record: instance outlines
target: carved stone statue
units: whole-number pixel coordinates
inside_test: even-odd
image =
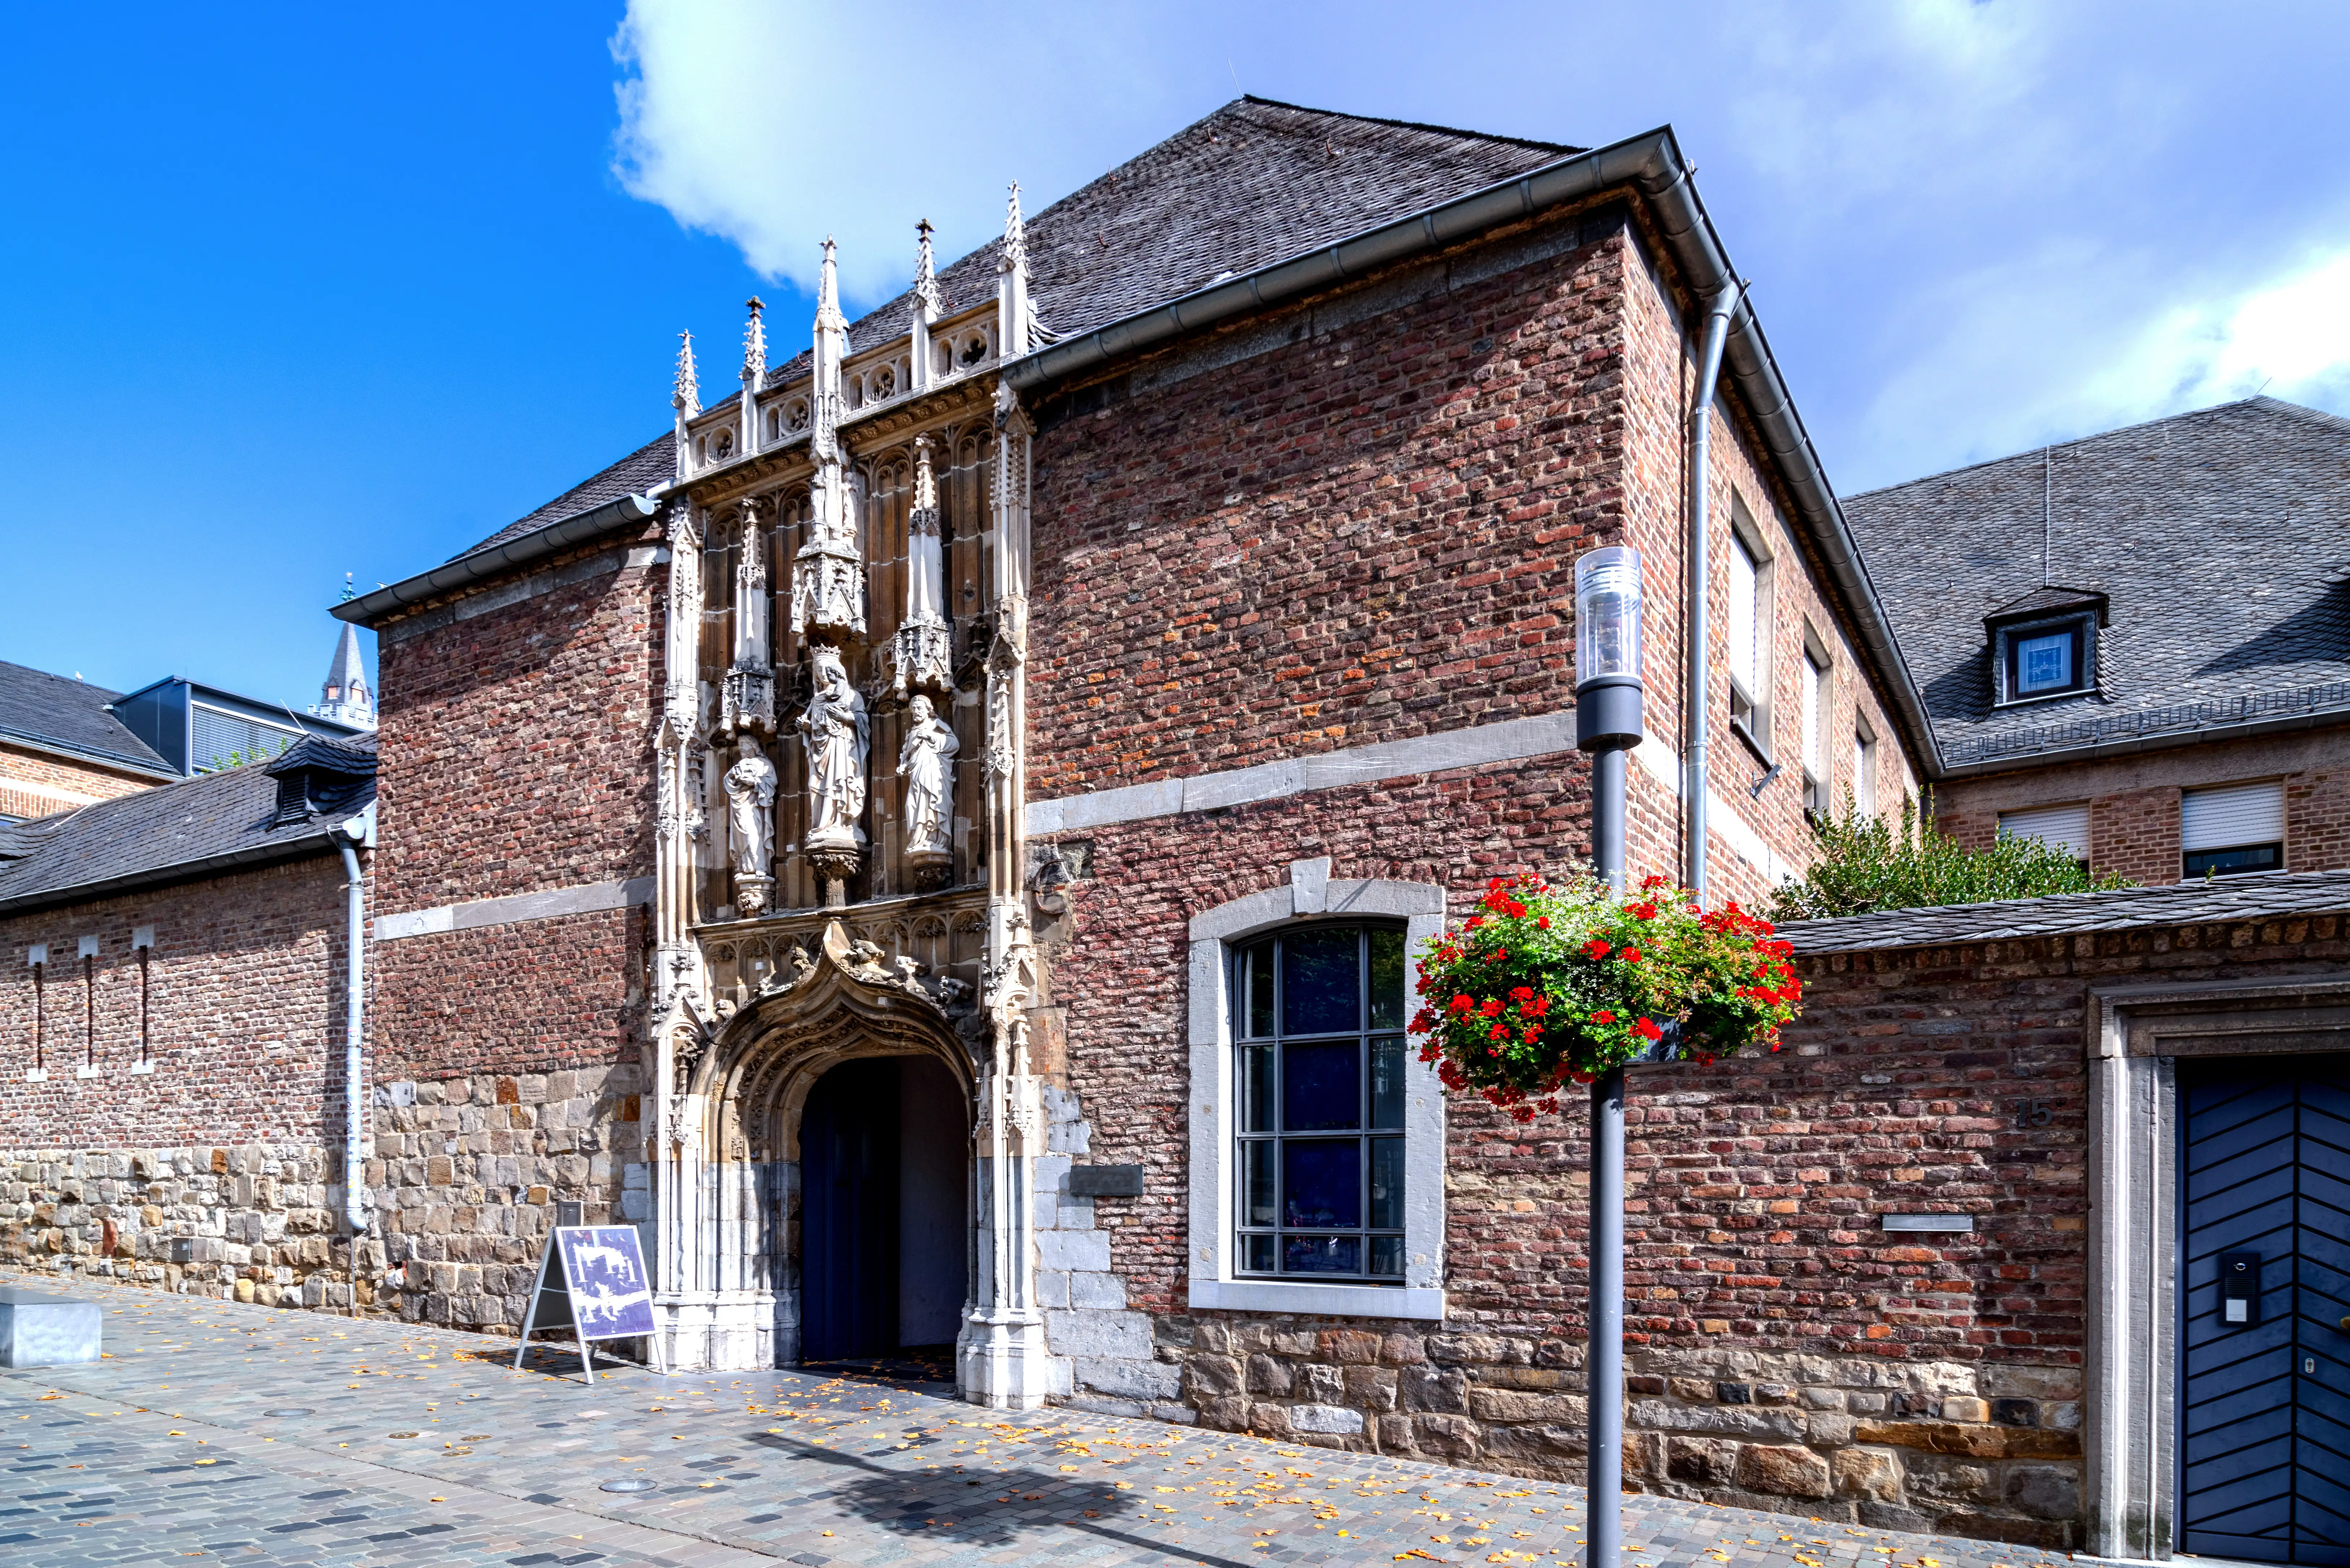
[[[869,745],[869,724],[864,701],[850,682],[837,651],[819,646],[813,654],[815,690],[808,707],[798,720],[807,757],[808,828],[804,843],[812,866],[827,882],[845,882],[858,868],[866,836],[859,824],[866,802],[866,769]]]
[[[740,739],[740,758],[723,777],[723,786],[728,798],[731,851],[734,868],[738,911],[747,917],[765,909],[773,885],[770,874],[774,844],[774,808],[777,774],[753,737],[745,733]]]
[[[907,731],[901,747],[898,774],[907,781],[904,798],[905,857],[913,867],[941,866],[951,862],[951,758],[959,749],[959,742],[951,727],[935,715],[928,697],[917,695],[909,703]]]

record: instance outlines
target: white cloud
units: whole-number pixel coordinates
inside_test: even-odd
[[[854,306],[874,304],[901,287],[912,270],[917,219],[934,223],[943,262],[1002,233],[1007,184],[1019,180],[1030,213],[1101,171],[1097,150],[1105,141],[1139,151],[1191,118],[1149,74],[1149,51],[1137,47],[1122,11],[1075,8],[1045,23],[1034,8],[925,3],[884,8],[782,5],[753,0],[632,0],[611,46],[621,70],[614,171],[630,194],[667,208],[682,224],[733,242],[754,270],[812,293],[823,239],[837,236],[844,290]]]
[[[2253,390],[2349,408],[2350,119],[2332,111],[2349,25],[2323,5],[2248,0],[2218,29],[2197,0],[2085,0],[2058,7],[1997,0],[1498,1],[1436,15],[1418,0],[1306,0],[1275,8],[1231,0],[1124,5],[1063,0],[806,10],[744,0],[633,0],[614,45],[623,73],[616,167],[628,191],[727,241],[762,274],[811,285],[821,239],[837,234],[851,304],[877,304],[909,275],[914,220],[931,217],[949,258],[1000,232],[1004,182],[1020,179],[1032,213],[1246,88],[1292,101],[1565,141],[1605,142],[1670,119],[1690,156],[1832,472],[1846,489],[1879,483]]]

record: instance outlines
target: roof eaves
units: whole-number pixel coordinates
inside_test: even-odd
[[[331,613],[344,620],[374,629],[400,611],[438,596],[457,591],[550,556],[625,525],[640,524],[656,514],[658,497],[667,487],[656,486],[652,494],[627,494],[548,524],[504,543],[471,552],[440,566],[331,607]]]
[[[295,859],[334,848],[334,836],[343,818],[311,832],[294,837],[73,885],[31,891],[0,898],[0,915],[86,901],[130,889],[187,881],[213,874]]]
[[[149,760],[78,744],[16,727],[0,725],[0,741],[72,760],[94,763],[114,769],[163,780],[176,781],[182,776],[158,757]]]

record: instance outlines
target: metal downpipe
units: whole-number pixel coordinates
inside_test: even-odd
[[[1685,882],[1701,906],[1706,901],[1708,878],[1708,818],[1710,527],[1710,425],[1730,323],[1744,287],[1733,276],[1717,294],[1706,315],[1690,423],[1690,446],[1687,637],[1683,675],[1687,740],[1682,784],[1686,839],[1684,852]]]
[[[355,842],[365,836],[359,817],[343,824],[337,835],[347,876],[347,959],[345,1189],[351,1252],[349,1314],[357,1317],[356,1285],[359,1243],[367,1225],[362,1151],[362,1038],[364,1010],[364,885]]]

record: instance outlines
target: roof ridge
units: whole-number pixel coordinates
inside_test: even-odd
[[[1227,102],[1213,113],[1243,102],[1354,121],[1472,139],[1563,153],[1585,151],[1586,148],[1469,129],[1394,118],[1365,115],[1301,104],[1243,93],[1241,98]]]
[[[2350,430],[2350,421],[2310,407],[2256,394],[2114,427],[2063,441],[2047,442],[1854,493],[1841,498],[1847,504],[2013,462],[2028,460],[2031,456],[2060,448],[2075,448],[2160,425],[2207,416],[2229,410],[2264,405],[2274,410],[2314,417]]]

